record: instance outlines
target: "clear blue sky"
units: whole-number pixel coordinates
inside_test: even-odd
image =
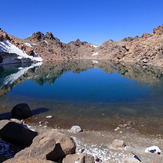
[[[118,41],[125,37],[138,35],[139,37],[144,32],[151,33],[153,29],[158,26],[163,24],[163,0],[1,0],[0,5],[0,27],[7,32],[20,38],[26,38],[31,34],[35,32],[40,31],[44,33],[48,31],[51,32],[63,42],[67,43],[68,42],[76,40],[78,38],[82,41],[86,41],[100,45],[105,41],[111,39]]]

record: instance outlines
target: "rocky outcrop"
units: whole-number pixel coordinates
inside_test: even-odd
[[[20,49],[24,51],[30,56],[34,56],[38,54],[42,57],[44,61],[50,61],[82,59],[103,59],[112,60],[118,62],[122,62],[144,64],[158,66],[163,66],[163,25],[154,29],[152,34],[143,33],[141,37],[136,36],[135,38],[129,37],[123,39],[123,40],[116,42],[111,40],[104,42],[101,46],[97,46],[86,42],[83,42],[78,39],[67,44],[63,43],[50,32],[44,34],[40,32],[36,32],[29,37],[25,39],[19,39],[13,36],[12,37],[0,29],[0,39],[1,41],[5,39],[10,41],[14,45]],[[1,56],[0,61],[1,63],[3,59]]]
[[[66,155],[75,153],[75,150],[76,146],[74,142],[71,138],[64,134],[57,132],[59,131],[53,130],[48,132],[47,132],[38,136],[34,138],[32,145],[30,147],[23,150],[16,154],[15,157],[18,158],[23,155],[26,159],[31,158],[29,157],[45,159],[55,161],[59,161],[57,160],[61,159],[66,156]]]
[[[120,62],[125,62],[143,64],[159,66],[163,66],[163,25],[154,29],[152,34],[143,33],[141,37],[136,36],[136,37],[133,38],[129,37],[117,42],[112,41],[108,41],[101,45],[98,50],[99,55],[96,57],[100,59],[102,58]]]

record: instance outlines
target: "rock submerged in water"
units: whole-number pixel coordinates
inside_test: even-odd
[[[11,111],[12,118],[20,119],[24,119],[32,116],[32,112],[29,106],[27,105],[29,104],[23,103],[19,104],[16,105],[16,107],[15,105]]]

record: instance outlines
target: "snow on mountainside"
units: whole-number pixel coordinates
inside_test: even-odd
[[[9,42],[8,40],[4,40],[3,42],[0,42],[0,52],[13,53],[17,54],[18,55],[18,59],[27,58],[29,58],[33,61],[42,61],[42,58],[40,57],[36,54],[34,56],[30,56],[28,55],[23,51],[14,45]]]
[[[8,34],[4,31],[1,28],[0,31],[0,65],[5,64],[18,63],[35,62],[42,62],[42,58],[36,54],[36,53],[32,46],[28,43],[27,42],[25,43],[23,39],[20,39],[14,36]]]

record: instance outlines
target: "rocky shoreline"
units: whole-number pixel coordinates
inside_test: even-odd
[[[35,162],[39,162],[78,163],[96,163],[100,162],[105,163],[136,163],[141,162],[145,163],[154,162],[162,163],[163,157],[161,151],[163,148],[163,142],[161,138],[152,137],[147,135],[143,135],[139,133],[129,132],[124,133],[119,133],[107,131],[90,131],[82,129],[78,126],[73,126],[70,130],[60,129],[56,129],[49,127],[40,125],[34,125],[30,126],[22,120],[17,120],[22,118],[31,116],[30,108],[26,105],[19,104],[13,108],[11,114],[12,118],[9,120],[0,120],[0,135],[1,139],[0,141],[1,151],[0,149],[1,154],[0,161],[3,161],[7,163],[14,162],[28,162],[30,163]],[[45,118],[49,119],[53,117],[50,115]]]

